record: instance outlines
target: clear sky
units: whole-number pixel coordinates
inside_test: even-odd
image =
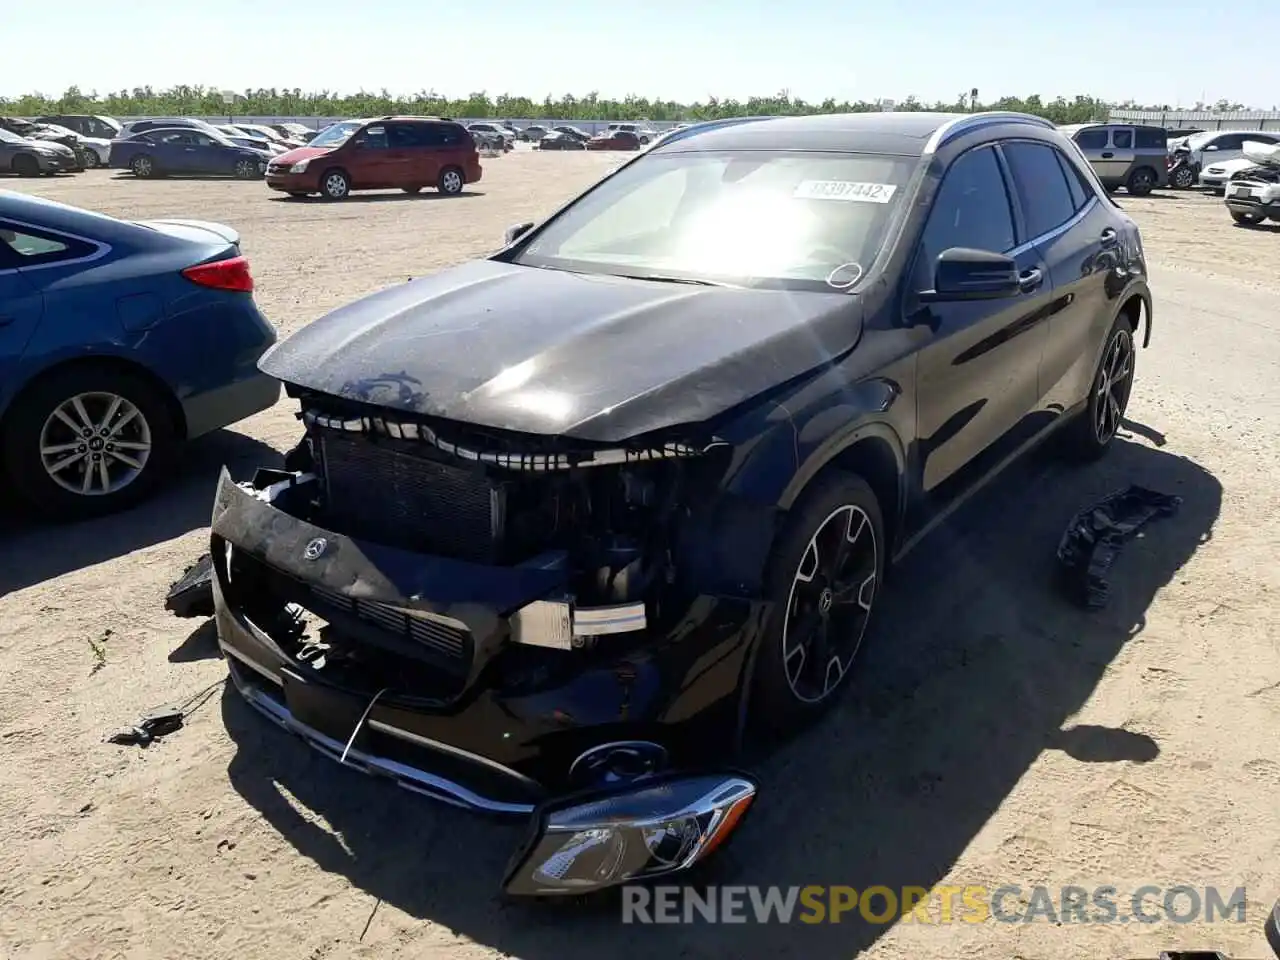
[[[1113,101],[1180,104],[1227,99],[1266,109],[1280,102],[1280,5],[1273,0],[1236,0],[1218,5],[1190,0],[1077,0],[1017,4],[987,0],[900,0],[871,4],[840,0],[537,0],[288,0],[129,0],[123,4],[98,0],[0,0],[0,95],[59,94],[70,85],[101,92],[150,84],[157,89],[185,82],[223,88],[281,87],[350,92],[385,88],[400,95],[427,88],[452,97],[483,90],[492,95],[635,94],[683,101],[771,94],[783,89],[806,99],[951,99],[975,86],[984,102],[1006,95],[1094,95]]]

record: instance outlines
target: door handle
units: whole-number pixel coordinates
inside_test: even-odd
[[[1103,249],[1110,249],[1115,247],[1118,242],[1118,236],[1117,231],[1113,228],[1106,228],[1102,233],[1100,237],[1100,244]]]
[[[1114,157],[1114,152],[1107,151],[1100,154],[1102,159],[1110,159]]]
[[[1043,272],[1038,268],[1033,268],[1019,274],[1018,285],[1021,292],[1025,293],[1029,293],[1034,291],[1040,287],[1043,281]]]

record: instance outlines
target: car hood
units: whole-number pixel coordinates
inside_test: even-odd
[[[262,371],[289,384],[365,403],[506,430],[613,443],[678,425],[701,422],[851,351],[861,335],[861,303],[848,293],[770,291],[671,283],[571,273],[482,260],[388,289],[327,314],[268,351],[259,362]]]
[[[304,146],[292,149],[274,158],[277,162],[292,164],[322,156],[332,152],[333,148]]]

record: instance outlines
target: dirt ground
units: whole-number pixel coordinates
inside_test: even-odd
[[[616,907],[536,908],[503,904],[493,893],[521,829],[454,812],[340,768],[267,725],[218,684],[225,674],[208,627],[170,617],[161,607],[167,586],[202,549],[216,470],[225,461],[240,475],[275,457],[300,434],[289,402],[192,446],[181,482],[157,500],[128,514],[58,530],[6,515],[0,536],[0,956],[16,958],[477,958],[718,957],[1037,958],[1155,956],[1163,949],[1216,948],[1238,956],[1264,956],[1262,909],[1280,894],[1280,615],[1280,495],[1280,231],[1235,229],[1218,199],[1173,194],[1135,200],[1118,198],[1143,226],[1157,301],[1153,345],[1141,355],[1125,438],[1101,465],[1071,469],[1044,453],[1012,472],[910,558],[889,588],[853,688],[836,714],[763,765],[763,795],[747,828],[704,882],[748,884],[1081,886],[1246,888],[1248,924],[867,923],[850,913],[842,924],[621,927]],[[461,199],[369,194],[341,204],[281,201],[258,182],[137,181],[101,171],[66,179],[0,184],[128,218],[183,217],[223,221],[241,230],[264,310],[286,335],[347,300],[496,249],[506,225],[543,216],[618,160],[603,155],[518,153],[487,161],[484,181]],[[1079,612],[1057,595],[1052,554],[1064,524],[1085,503],[1133,481],[1183,496],[1182,511],[1128,546],[1115,567],[1112,604],[1103,612]],[[146,750],[105,745],[102,737],[152,707],[209,692],[185,728]]]

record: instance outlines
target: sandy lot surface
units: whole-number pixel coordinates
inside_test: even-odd
[[[849,914],[840,925],[621,927],[616,907],[549,909],[505,906],[493,894],[519,829],[447,810],[340,768],[263,723],[218,683],[225,674],[208,628],[163,612],[166,587],[202,549],[214,477],[223,461],[243,475],[290,445],[299,432],[288,403],[193,446],[180,484],[134,513],[62,530],[5,517],[0,538],[0,956],[170,958],[519,957],[543,960],[631,957],[951,958],[1155,957],[1161,949],[1220,948],[1236,956],[1263,956],[1262,907],[1280,893],[1280,615],[1280,494],[1280,295],[1276,285],[1280,232],[1233,228],[1219,200],[1173,195],[1120,202],[1142,222],[1158,300],[1153,347],[1140,355],[1129,429],[1104,464],[1075,470],[1041,454],[998,484],[908,562],[888,590],[854,687],[836,715],[765,764],[763,795],[751,824],[706,882],[772,884],[1114,886],[1125,896],[1140,885],[1247,888],[1250,923],[874,925]],[[486,162],[486,180],[462,199],[371,194],[340,205],[277,200],[258,182],[137,182],[99,171],[68,180],[0,183],[120,216],[223,220],[241,230],[264,310],[285,335],[352,298],[497,248],[505,226],[545,214],[616,161],[599,155],[520,153]],[[1081,505],[1133,481],[1183,496],[1183,511],[1128,546],[1115,569],[1113,604],[1101,613],[1082,613],[1058,598],[1052,554],[1063,525]],[[104,745],[102,736],[148,709],[206,691],[210,694],[185,728],[148,750]]]

